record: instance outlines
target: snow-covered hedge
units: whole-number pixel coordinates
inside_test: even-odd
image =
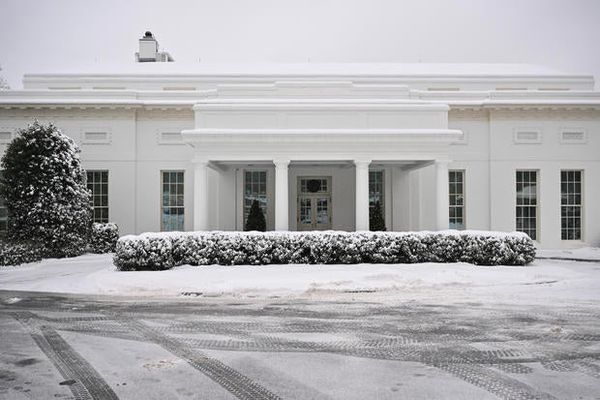
[[[174,266],[173,253],[173,243],[171,237],[162,237],[158,236],[154,237],[145,236],[135,240],[130,236],[119,239],[116,246],[115,255],[113,259],[115,264],[119,270],[161,270],[168,269]]]
[[[25,242],[20,243],[0,241],[0,266],[14,265],[18,265],[31,262],[40,261],[43,255],[43,250],[40,246]]]
[[[124,236],[117,242],[114,263],[121,270],[160,270],[183,264],[200,265],[218,264],[223,265],[308,264],[402,263],[443,262],[465,262],[481,265],[525,265],[535,258],[535,247],[533,241],[525,234],[517,232],[509,233],[478,231],[400,232],[350,232],[326,231],[322,232],[201,232],[150,233],[135,236]]]
[[[119,238],[118,227],[115,223],[93,223],[89,246],[91,252],[99,254],[107,253],[115,251],[116,244]]]

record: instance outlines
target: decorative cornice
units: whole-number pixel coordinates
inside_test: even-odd
[[[200,142],[222,142],[269,141],[302,142],[306,143],[315,142],[363,141],[370,142],[426,142],[451,143],[462,138],[462,131],[453,129],[194,129],[181,131],[185,142],[189,143]]]

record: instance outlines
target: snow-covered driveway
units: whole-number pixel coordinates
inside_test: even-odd
[[[142,299],[0,291],[0,398],[158,399],[349,399],[474,399],[597,399],[600,387],[600,305],[574,306],[548,297],[546,305],[497,305],[474,303],[444,304],[443,291],[437,302],[406,301],[388,304],[360,300],[360,295],[352,301],[285,299]]]
[[[268,266],[258,267],[182,267],[160,272],[117,272],[108,256],[88,255],[71,259],[0,269],[0,398],[165,399],[376,399],[596,399],[600,389],[600,263],[539,260],[527,267],[480,267],[464,264]]]
[[[165,271],[117,272],[109,255],[85,255],[77,258],[48,260],[18,267],[0,268],[0,290],[16,290],[99,295],[174,297],[185,295],[203,297],[269,298],[286,297],[317,299],[349,299],[356,298],[387,302],[410,300],[442,301],[446,303],[468,301],[513,304],[546,304],[549,300],[577,304],[592,304],[600,301],[600,262],[582,262],[547,260],[537,260],[527,267],[486,267],[467,264],[343,265],[299,265],[179,267]]]

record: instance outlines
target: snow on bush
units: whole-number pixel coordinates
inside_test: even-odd
[[[184,264],[199,265],[328,264],[385,263],[466,262],[481,265],[526,265],[535,258],[535,247],[533,242],[526,234],[518,232],[508,233],[476,231],[404,232],[351,232],[325,231],[321,232],[200,232],[148,233],[137,236],[125,236],[117,242],[114,261],[119,270],[165,269]]]
[[[175,265],[173,258],[173,242],[171,238],[167,237],[144,237],[137,240],[120,240],[117,242],[114,261],[119,270],[163,270],[171,268]]]
[[[40,261],[42,258],[42,250],[39,246],[25,242],[19,243],[0,241],[0,266],[18,265],[31,262]]]
[[[53,124],[43,125],[36,121],[26,129],[21,130],[16,138],[12,140],[2,158],[2,177],[0,181],[0,194],[5,198],[8,211],[8,238],[17,241],[33,241],[44,247],[45,256],[54,257],[76,256],[86,251],[91,227],[91,212],[90,195],[85,183],[85,173],[82,167],[79,155],[80,151],[73,140],[65,135]]]
[[[90,241],[90,251],[93,253],[101,254],[115,251],[116,244],[119,238],[118,227],[115,223],[93,223]]]

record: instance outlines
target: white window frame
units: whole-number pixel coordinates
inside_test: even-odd
[[[451,214],[450,209],[455,208],[455,209],[460,208],[462,211],[462,227],[457,230],[465,230],[467,225],[466,222],[466,169],[449,169],[448,174],[449,184],[448,191],[449,195],[449,215]],[[461,185],[462,183],[462,189],[461,193],[454,193],[450,190],[452,182],[450,179],[450,173],[460,173],[462,176]],[[462,195],[462,205],[452,205],[450,201],[450,197],[454,194],[455,195]],[[450,229],[454,229],[450,225],[452,217],[449,216],[448,224]]]
[[[561,199],[560,203],[561,239],[563,241],[575,242],[584,241],[584,210],[585,212],[584,203],[584,181],[585,183],[584,170],[582,169],[561,169],[560,172]],[[563,193],[562,188],[563,184],[562,173],[565,172],[576,172],[580,174],[579,177],[580,190],[579,194],[580,198],[580,204],[563,204],[562,199]],[[580,219],[579,228],[579,238],[573,239],[565,239],[563,236],[563,207],[574,207],[572,206],[579,207],[579,221]]]
[[[163,130],[161,131],[157,131],[157,143],[160,145],[185,145],[181,131],[173,130]],[[174,140],[171,138],[177,138]]]
[[[14,138],[15,137],[15,133],[14,130],[11,130],[0,127],[0,133],[3,134],[8,134],[8,138],[5,139],[0,137],[0,144],[8,145]]]
[[[161,170],[160,173],[160,225],[161,231],[185,231],[185,170]],[[164,178],[166,173],[172,173],[181,174],[181,182],[176,182],[174,183],[170,182],[167,184],[173,184],[182,186],[181,194],[176,193],[172,195],[169,191],[169,196],[181,196],[181,206],[164,205],[164,194],[165,196],[164,187],[165,183]],[[165,208],[174,209],[179,209],[183,210],[183,219],[181,229],[177,229],[173,230],[171,229],[167,230],[164,224],[163,216]]]
[[[85,127],[81,129],[80,134],[80,140],[82,144],[89,145],[107,145],[112,143],[112,132],[110,127],[95,127],[91,126],[89,127]],[[91,139],[86,137],[87,134],[105,134],[105,139]]]
[[[103,169],[94,170],[90,169],[91,170],[86,170],[86,185],[88,189],[92,192],[92,218],[93,222],[106,223],[110,221],[109,196],[109,187],[110,175],[109,170]],[[101,218],[97,220],[95,216],[95,209],[106,209],[106,221]],[[106,185],[106,193],[103,192],[99,193],[95,193],[93,188],[95,183],[99,183],[101,185]],[[104,195],[106,195],[106,206],[98,205],[100,206],[95,205],[95,201],[94,197],[100,197]],[[100,182],[93,181],[91,183],[88,176],[91,172],[93,174],[100,173]],[[106,182],[103,182],[102,177],[102,173],[106,172]]]
[[[532,127],[522,127],[520,128],[515,128],[513,134],[513,140],[515,144],[542,144],[542,131],[540,128]],[[535,133],[536,135],[535,139],[523,139],[518,136],[523,133]]]
[[[261,204],[266,221],[268,220],[269,206],[269,196],[268,185],[269,173],[268,169],[260,168],[243,168],[242,185],[242,227],[245,227],[247,219],[251,204],[246,208],[246,186],[247,182],[246,177],[247,173],[264,173],[265,177],[264,179],[265,191],[265,203],[263,208]]]
[[[385,169],[378,168],[369,170],[369,212],[375,205],[370,203],[370,188],[371,184],[370,173],[381,173],[381,179],[380,204],[382,213],[382,217],[385,222],[385,215],[386,201],[385,197],[386,191],[386,185],[385,180],[386,178]]]
[[[533,218],[535,221],[535,237],[531,239],[539,242],[539,237],[541,224],[540,211],[540,171],[537,169],[516,169],[514,174],[515,204],[515,230],[527,233],[526,231],[518,229],[518,224],[517,222],[519,218],[525,219],[527,218],[531,219],[531,216],[523,216],[523,212],[520,218],[517,209],[528,209],[528,213],[532,207],[535,209],[535,217]],[[536,188],[535,197],[535,205],[527,204],[518,204],[518,193],[517,186],[519,183],[517,176],[519,172],[524,173],[535,173],[535,179]],[[526,183],[525,181],[521,181],[521,183]]]
[[[559,134],[560,144],[587,144],[587,133],[585,129],[577,127],[564,127],[560,129]],[[582,133],[582,139],[565,139],[564,137],[565,133]]]

